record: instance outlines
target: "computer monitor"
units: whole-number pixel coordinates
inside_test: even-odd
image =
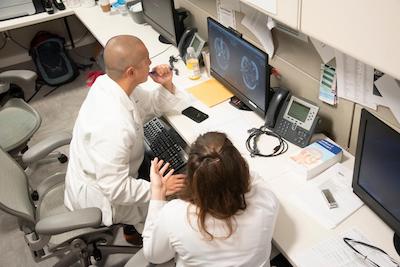
[[[225,27],[210,17],[207,19],[208,25],[208,41],[210,56],[210,74],[227,87],[243,102],[260,116],[264,117],[268,106],[269,96],[270,96],[268,55],[264,52],[251,44],[234,31]]]
[[[387,225],[393,229],[395,233],[394,238],[395,247],[400,256],[399,236],[400,232],[400,154],[400,133],[395,130],[363,108],[361,113],[361,117],[357,148],[355,158],[355,163],[352,186],[354,191]]]
[[[186,16],[186,12],[180,12],[176,10],[174,4],[174,0],[141,0],[144,19],[149,24],[160,34],[159,40],[164,43],[170,43],[176,46],[179,42],[184,30],[183,20]]]

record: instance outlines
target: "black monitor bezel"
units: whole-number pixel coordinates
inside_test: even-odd
[[[210,74],[217,80],[234,93],[234,95],[240,99],[243,102],[258,115],[264,118],[269,104],[269,100],[271,95],[270,86],[270,80],[269,65],[268,60],[269,62],[268,54],[263,51],[232,31],[231,29],[227,28],[221,24],[217,21],[210,17],[207,17],[207,28],[209,34],[209,29],[208,24],[209,26],[210,21],[216,24],[230,33],[235,36],[235,37],[244,41],[252,47],[264,55],[266,69],[268,73],[266,73],[266,77],[265,100],[265,107],[260,107],[256,105],[253,101],[245,96],[241,91],[231,84],[215,71],[212,67],[211,61],[213,59],[210,55]]]
[[[389,212],[363,188],[358,184],[361,164],[362,156],[364,145],[364,140],[366,127],[368,122],[373,120],[379,124],[381,124],[381,127],[385,127],[389,129],[389,131],[393,131],[398,134],[400,140],[400,133],[376,117],[365,109],[362,109],[361,114],[360,124],[358,136],[358,140],[355,158],[355,163],[354,168],[352,185],[354,193],[373,211],[398,235],[400,234],[400,220],[398,220]]]
[[[145,5],[143,5],[143,1],[147,1],[145,0],[141,0],[142,4],[142,9],[143,16],[145,21],[150,25],[162,36],[175,46],[177,46],[182,35],[184,30],[183,27],[181,27],[177,10],[175,9],[174,0],[167,0],[171,2],[170,3],[172,14],[174,25],[174,38],[171,39],[169,35],[170,34],[172,34],[160,25],[151,17],[146,13],[145,9]]]

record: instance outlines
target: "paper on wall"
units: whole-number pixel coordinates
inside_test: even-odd
[[[333,67],[326,64],[321,64],[320,88],[319,93],[319,99],[331,105],[336,105],[337,103],[336,75],[336,71]]]
[[[320,56],[323,62],[326,63],[327,63],[335,57],[335,52],[333,48],[328,45],[327,45],[324,43],[311,37],[310,38],[310,39]]]
[[[336,50],[335,51],[336,63],[337,85],[337,92],[338,96],[360,104],[376,110],[376,105],[374,101],[373,94],[373,87],[374,69],[370,66],[347,55]]]
[[[274,45],[272,36],[271,29],[277,25],[274,20],[266,15],[258,11],[254,10],[254,11],[245,15],[240,23],[250,30],[257,38],[261,43],[265,50],[268,54],[271,59],[274,54]]]
[[[233,9],[229,9],[222,6],[221,2],[223,1],[221,0],[217,0],[216,5],[217,3],[217,9],[218,21],[226,27],[231,27],[234,29],[236,29],[236,25],[235,12]]]
[[[399,123],[400,123],[400,104],[399,106],[400,98],[400,82],[395,80],[395,79],[390,76],[386,74],[385,74],[375,82],[375,84],[383,97],[387,105],[391,110],[393,114]]]
[[[375,81],[376,81],[384,75],[385,74],[377,69],[374,69],[374,76],[373,93],[373,98],[374,102],[378,105],[384,106],[388,106],[384,98],[379,91],[379,90],[376,86]]]

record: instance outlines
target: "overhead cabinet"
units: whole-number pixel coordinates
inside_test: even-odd
[[[400,0],[387,0],[383,1],[371,0],[338,0],[334,1],[322,0],[302,0],[301,11],[300,30],[306,34],[315,38],[337,49],[394,77],[400,80]]]

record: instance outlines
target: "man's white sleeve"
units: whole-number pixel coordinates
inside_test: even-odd
[[[137,106],[140,108],[140,112],[143,120],[145,122],[156,116],[158,117],[163,115],[165,113],[173,111],[175,112],[179,112],[186,107],[185,103],[188,102],[188,96],[183,92],[177,88],[175,88],[175,94],[170,93],[168,90],[161,86],[156,89],[152,90],[147,90],[140,87],[136,88],[134,92],[135,96],[134,97],[137,102]]]
[[[90,150],[90,154],[95,164],[95,173],[97,181],[97,185],[110,202],[114,204],[125,205],[129,205],[133,203],[147,203],[150,199],[150,184],[148,181],[141,179],[136,179],[129,176],[129,157],[131,149],[134,149],[130,140],[133,137],[125,132],[114,131],[114,134],[110,136],[94,138],[91,141]]]

